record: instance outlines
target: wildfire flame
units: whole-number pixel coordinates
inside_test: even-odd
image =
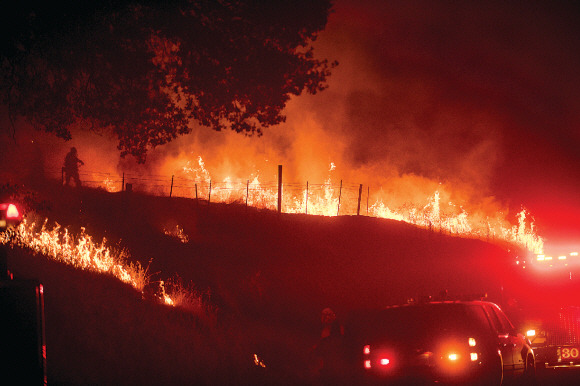
[[[254,364],[257,366],[264,368],[266,368],[266,367],[265,363],[261,360],[257,354],[254,354],[253,356],[254,360]]]
[[[178,226],[180,225],[176,225],[176,227],[171,230],[164,229],[164,234],[165,234],[171,237],[179,239],[182,243],[187,243],[189,242],[189,238],[185,233],[183,229]]]
[[[128,262],[130,255],[127,249],[116,249],[108,246],[105,237],[101,243],[94,242],[92,237],[82,227],[79,236],[73,237],[67,228],[63,229],[58,223],[51,230],[47,226],[47,218],[39,229],[35,223],[24,219],[18,227],[9,233],[0,233],[0,243],[14,245],[29,249],[34,253],[44,255],[57,261],[84,270],[111,275],[142,293],[150,281],[147,269],[143,268],[139,262]],[[164,282],[160,281],[159,286],[162,292],[158,295],[165,304],[173,306],[178,305],[187,305],[182,301],[193,297],[191,296],[174,296],[166,293]],[[173,285],[176,293],[184,291],[180,287]]]
[[[437,190],[420,202],[409,202],[399,207],[392,207],[387,204],[383,195],[375,195],[374,203],[367,205],[367,210],[360,212],[369,216],[406,222],[421,227],[458,236],[477,238],[495,242],[506,242],[527,249],[536,254],[543,252],[543,239],[537,233],[529,213],[523,208],[517,215],[517,225],[512,225],[500,211],[491,216],[487,216],[470,214],[466,209],[449,202],[442,202],[441,192]],[[184,159],[176,172],[176,184],[172,186],[172,191],[175,196],[192,197],[213,202],[229,203],[236,202],[243,203],[256,208],[273,210],[277,209],[278,193],[277,183],[261,183],[259,173],[253,173],[247,180],[226,176],[221,182],[213,179],[201,156],[196,156],[195,161]],[[330,164],[327,177],[323,184],[301,184],[283,183],[282,213],[303,213],[312,215],[335,216],[342,214],[352,215],[357,213],[357,200],[361,191],[358,186],[337,185],[330,174],[336,172],[337,167],[334,162]],[[144,186],[142,190],[153,194],[157,193],[153,187]],[[113,188],[109,189],[106,181],[102,182],[110,192]],[[172,232],[173,237],[182,237]]]
[[[118,190],[116,186],[115,187],[115,183],[112,179],[108,178],[105,178],[105,180],[103,180],[103,184],[106,190],[111,193],[115,192]]]

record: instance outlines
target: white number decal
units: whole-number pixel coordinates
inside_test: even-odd
[[[561,357],[564,359],[568,359],[573,358],[575,359],[580,357],[580,352],[578,348],[562,348],[561,351]]]

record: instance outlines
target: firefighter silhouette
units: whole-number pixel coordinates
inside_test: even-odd
[[[63,169],[65,176],[65,182],[68,187],[71,177],[75,183],[77,187],[81,186],[81,182],[79,176],[79,164],[84,166],[84,162],[78,158],[77,149],[74,147],[72,147],[65,157]]]
[[[322,312],[321,317],[321,321],[323,326],[319,342],[315,348],[316,355],[321,359],[320,370],[320,379],[323,384],[338,384],[343,374],[344,368],[343,356],[344,352],[343,342],[344,328],[338,320],[333,310],[329,308],[325,308]]]

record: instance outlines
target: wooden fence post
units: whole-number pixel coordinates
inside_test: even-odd
[[[360,214],[360,207],[362,192],[362,184],[360,184],[359,187],[359,191],[357,207],[357,216],[361,215]]]
[[[209,188],[208,201],[208,205],[210,204],[211,196],[212,185],[212,181],[210,179],[209,184]]]
[[[249,178],[247,181],[246,197],[246,208],[248,205],[249,189]]]
[[[341,199],[342,183],[342,179],[340,182],[339,194],[338,205],[337,212],[337,216],[339,216],[340,207]]]
[[[305,210],[305,214],[308,214],[308,202],[309,188],[309,184],[307,180],[306,185],[306,195]]]
[[[174,175],[172,175],[171,184],[169,197],[172,197],[172,193],[174,180]]]
[[[282,165],[278,165],[278,194],[277,207],[278,213],[281,213],[282,205]]]

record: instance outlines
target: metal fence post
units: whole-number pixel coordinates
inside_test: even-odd
[[[210,204],[211,198],[212,182],[210,179],[209,184],[209,188],[208,201],[208,205]]]
[[[246,199],[246,207],[248,206],[248,202],[249,190],[249,179],[247,180]]]
[[[278,165],[278,196],[277,207],[278,213],[281,213],[282,201],[282,165]]]
[[[361,215],[360,214],[360,208],[362,192],[362,184],[360,184],[359,187],[359,191],[357,207],[357,216]]]
[[[171,184],[169,197],[172,197],[172,193],[174,180],[174,175],[172,175]]]
[[[338,205],[337,212],[337,216],[339,216],[340,207],[341,199],[342,183],[342,179],[340,182],[339,194]]]
[[[309,183],[307,180],[306,185],[306,190],[305,207],[305,214],[308,214],[308,201],[309,187]]]

